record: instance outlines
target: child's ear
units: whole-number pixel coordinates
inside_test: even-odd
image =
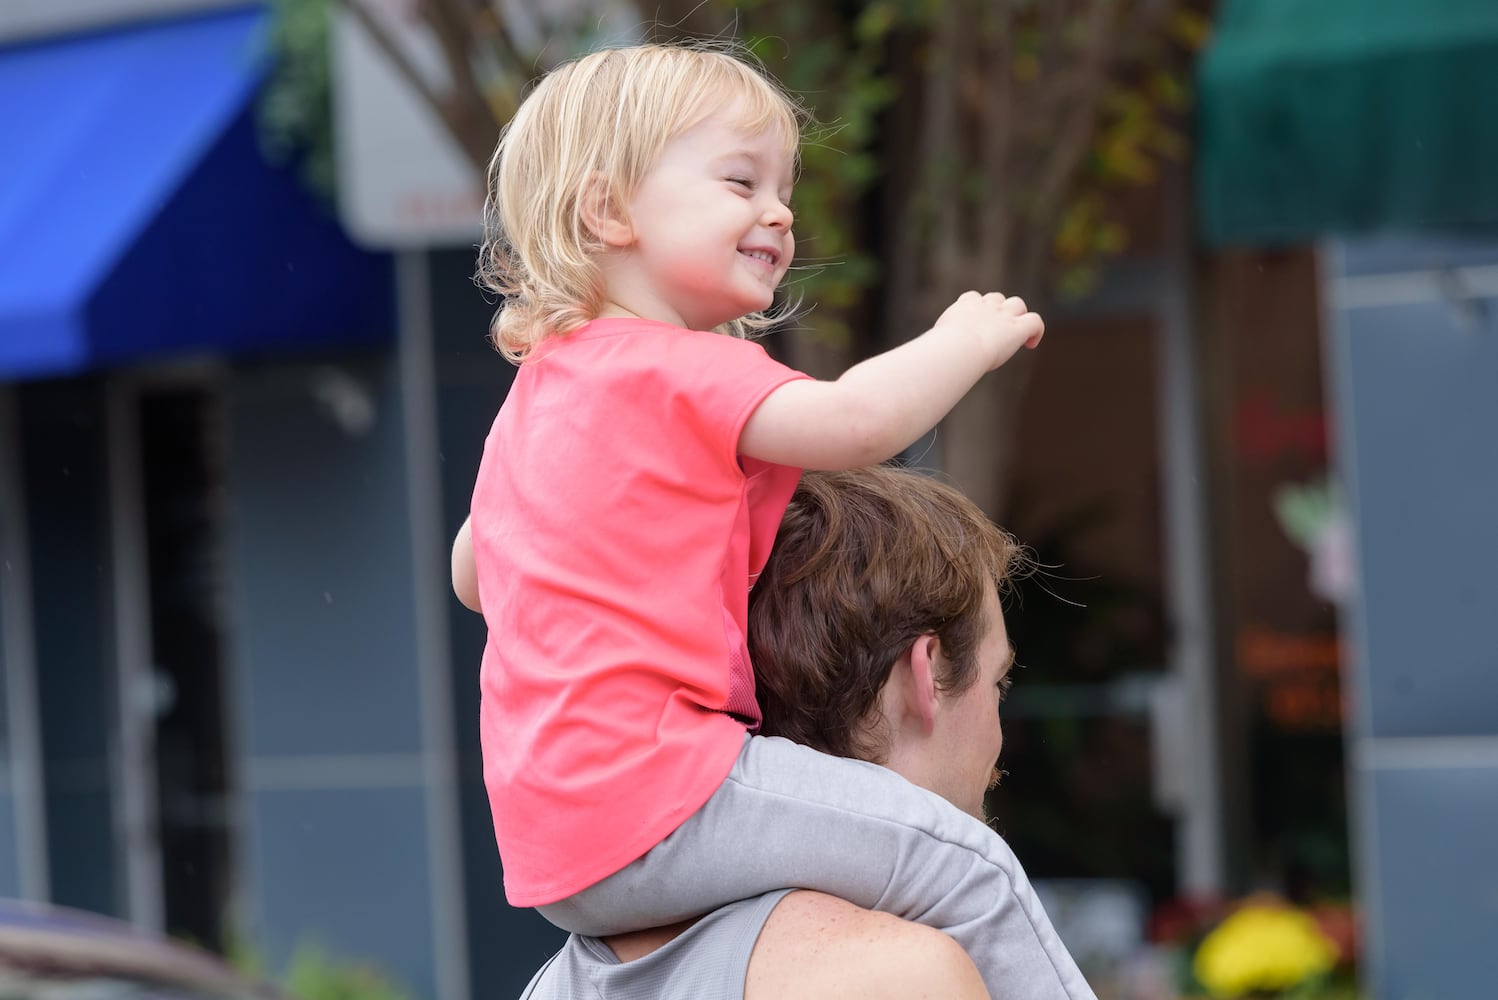
[[[629,246],[634,240],[633,230],[624,207],[613,193],[612,187],[603,176],[593,172],[584,180],[579,196],[579,210],[583,223],[594,236],[607,246],[621,248]]]

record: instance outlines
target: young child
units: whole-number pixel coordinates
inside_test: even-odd
[[[989,830],[889,772],[880,801],[850,800],[841,787],[852,763],[751,733],[759,720],[745,638],[747,597],[802,469],[857,468],[891,458],[934,426],[982,375],[1041,338],[1044,323],[1017,298],[966,292],[926,332],[828,382],[815,381],[774,361],[743,333],[760,327],[794,255],[791,208],[801,117],[798,106],[756,70],[723,51],[649,45],[594,53],[557,68],[536,86],[502,136],[491,165],[480,280],[504,299],[492,336],[519,370],[487,440],[466,527],[455,546],[455,586],[469,591],[468,539],[489,637],[483,659],[481,731],[486,779],[509,902],[536,908],[563,929],[596,936],[673,923],[742,897],[786,886],[810,887],[949,930],[970,952],[995,996],[1008,993],[1002,942],[986,931],[1000,895],[983,889],[1011,875],[1012,854]],[[843,843],[838,817],[850,810],[885,817],[890,836],[873,842]],[[776,820],[790,811],[818,817],[825,839],[785,843]],[[1083,995],[1060,980],[1050,988],[1027,982],[1028,997]]]

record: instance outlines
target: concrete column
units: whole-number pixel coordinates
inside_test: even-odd
[[[1348,753],[1358,899],[1367,924],[1367,981],[1375,998],[1464,996],[1492,979],[1492,945],[1498,934],[1498,642],[1498,339],[1498,242],[1411,237],[1349,242],[1328,248],[1325,283],[1328,396],[1336,408],[1336,463],[1349,494],[1360,586],[1343,610],[1350,643]]]

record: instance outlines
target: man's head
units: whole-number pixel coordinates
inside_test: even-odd
[[[830,753],[892,765],[909,747],[912,726],[925,754],[975,755],[982,770],[973,780],[960,759],[928,762],[955,768],[957,788],[930,787],[972,812],[1002,743],[996,707],[1012,661],[998,600],[1012,575],[1026,563],[1024,550],[956,489],[924,475],[887,466],[837,473],[806,473],[787,510],[771,556],[750,597],[749,637],[765,734],[783,736]]]

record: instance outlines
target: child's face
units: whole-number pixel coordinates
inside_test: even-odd
[[[669,141],[655,164],[641,180],[628,204],[630,239],[617,258],[610,290],[612,300],[642,316],[703,331],[768,307],[793,258],[792,214],[787,206],[793,183],[793,157],[773,129],[751,134],[741,124],[739,109],[731,104]]]

